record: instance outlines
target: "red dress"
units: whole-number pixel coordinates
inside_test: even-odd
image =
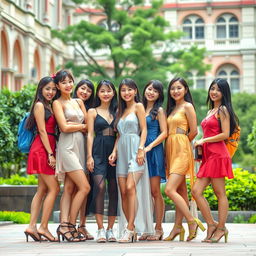
[[[37,134],[31,146],[30,151],[28,156],[27,167],[27,174],[40,174],[55,175],[55,169],[49,166],[48,161],[48,154],[42,142],[39,134]],[[46,132],[54,134],[55,133],[56,121],[54,115],[51,115],[48,119],[45,124],[46,128]],[[52,151],[55,156],[56,141],[55,136],[51,135],[52,134],[47,134]]]
[[[203,144],[203,149],[202,162],[199,170],[197,176],[199,178],[205,177],[216,178],[227,177],[230,179],[234,177],[232,170],[232,164],[230,156],[225,145],[224,141],[217,142],[207,142]],[[204,138],[211,137],[221,133],[221,129],[218,121],[214,114],[208,118],[205,118],[201,123],[202,128],[203,130]]]

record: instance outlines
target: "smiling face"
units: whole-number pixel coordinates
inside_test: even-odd
[[[66,75],[65,79],[64,79],[57,84],[57,86],[61,93],[66,94],[71,94],[72,92],[73,87],[74,83],[72,79],[67,76]]]
[[[77,90],[77,97],[84,101],[84,102],[88,100],[92,94],[92,92],[93,92],[91,88],[90,88],[85,84],[81,85]]]
[[[103,102],[107,103],[111,101],[115,94],[114,90],[109,86],[104,84],[102,85],[101,85],[100,89],[99,89],[97,94],[101,102]]]
[[[214,84],[210,87],[209,94],[211,101],[215,102],[215,103],[217,102],[221,102],[222,98],[222,94],[220,89],[217,84]]]
[[[43,87],[42,92],[43,97],[47,100],[45,101],[51,101],[55,96],[57,92],[57,89],[55,83],[52,81],[50,82]]]
[[[187,91],[183,84],[182,84],[178,81],[175,82],[171,85],[170,92],[169,92],[171,97],[176,101],[178,101],[183,100],[185,95],[187,92]]]
[[[154,102],[159,98],[159,94],[158,90],[154,89],[153,85],[151,84],[146,88],[145,93],[146,94],[144,94],[147,101],[150,102]]]
[[[120,95],[122,99],[126,102],[134,101],[135,99],[135,95],[136,97],[137,90],[130,87],[124,84],[124,86],[123,84],[120,90]]]

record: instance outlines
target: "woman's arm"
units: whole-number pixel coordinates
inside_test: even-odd
[[[154,147],[158,145],[164,141],[166,139],[167,135],[167,121],[165,113],[162,107],[160,107],[158,111],[157,119],[158,119],[160,127],[160,130],[161,132],[157,138],[145,148],[145,152],[147,152],[151,150]]]
[[[115,162],[117,158],[117,147],[119,138],[119,134],[118,134],[116,139],[115,142],[113,150],[111,154],[108,159],[109,160],[109,164],[112,166],[115,166],[116,165]]]
[[[66,120],[65,116],[64,115],[62,104],[57,100],[56,99],[53,103],[53,111],[59,127],[61,131],[66,133],[80,131],[86,128],[86,125],[84,124],[69,124]]]
[[[185,112],[188,121],[189,127],[189,132],[188,137],[191,142],[194,138],[195,138],[198,133],[197,126],[197,119],[195,110],[192,104],[188,103],[184,106]]]
[[[97,113],[96,113],[95,109],[89,109],[88,113],[88,117],[87,121],[88,125],[87,124],[88,129],[87,144],[87,169],[91,172],[93,171],[94,167],[94,160],[92,156],[92,151],[94,136],[94,124]]]
[[[143,165],[144,161],[145,153],[144,149],[144,145],[146,140],[147,134],[146,117],[145,111],[144,107],[142,103],[137,103],[135,109],[136,114],[138,118],[141,132],[139,148],[138,149],[137,157],[137,161],[139,165]]]
[[[80,99],[76,99],[76,100],[78,103],[84,115],[85,130],[84,128],[85,132],[86,132],[88,128],[87,125],[88,127],[87,117],[88,119],[87,114],[88,116],[87,111],[82,100]]]
[[[46,131],[45,122],[45,112],[44,105],[40,102],[35,103],[34,112],[35,119],[37,126],[39,135],[46,151],[47,151],[48,155],[49,165],[53,167],[54,167],[56,163],[55,158],[53,155],[53,152],[51,148],[48,136]]]
[[[221,133],[211,137],[203,138],[195,142],[195,146],[200,145],[201,145],[206,142],[217,142],[222,141],[228,138],[229,137],[230,129],[230,118],[229,113],[226,108],[227,107],[222,106],[219,111],[220,120],[221,124]]]

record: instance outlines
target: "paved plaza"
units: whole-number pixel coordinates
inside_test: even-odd
[[[60,242],[62,243],[38,242],[34,242],[31,238],[27,244],[23,231],[27,225],[19,225],[14,224],[10,225],[0,226],[0,256],[11,255],[17,255],[36,256],[40,255],[55,256],[77,255],[90,256],[182,256],[214,255],[223,256],[256,256],[256,224],[227,224],[227,228],[229,229],[229,240],[226,245],[223,238],[218,244],[213,244],[201,243],[200,241],[204,238],[205,234],[199,231],[197,238],[191,242],[179,242],[176,240],[173,242],[165,242],[161,241],[153,242],[138,242],[131,244],[107,243],[103,244],[99,244],[94,241],[89,241],[76,243]],[[95,223],[88,223],[86,228],[95,236],[97,227]],[[165,223],[163,226],[166,237],[170,230],[171,224]],[[50,229],[53,234],[57,227],[57,224],[50,224]],[[186,225],[184,225],[186,228],[186,235],[188,234]]]

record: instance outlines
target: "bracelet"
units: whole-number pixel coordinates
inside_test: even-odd
[[[48,153],[48,158],[54,156],[54,154],[52,153]]]
[[[138,149],[143,150],[144,150],[144,146],[139,146]]]

